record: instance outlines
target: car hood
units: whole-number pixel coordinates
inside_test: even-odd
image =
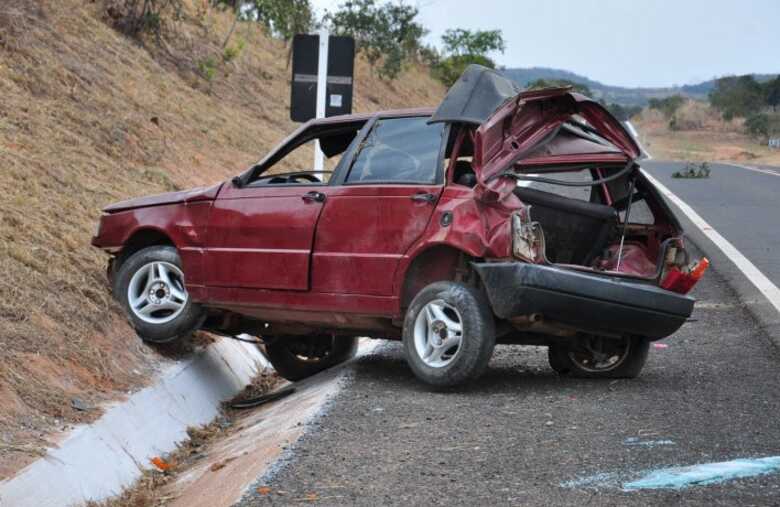
[[[102,210],[107,213],[113,213],[137,208],[172,204],[214,200],[222,186],[223,182],[212,186],[204,186],[182,191],[170,192],[131,199],[112,204]]]

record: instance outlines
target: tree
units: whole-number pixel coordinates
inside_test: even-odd
[[[648,108],[658,110],[662,112],[666,118],[673,119],[677,111],[685,102],[686,99],[680,95],[674,95],[664,98],[652,98],[648,100]]]
[[[767,104],[773,108],[773,111],[777,111],[777,106],[780,105],[780,76],[777,76],[776,78],[770,81],[765,84],[766,90],[766,100]]]
[[[448,29],[442,37],[442,41],[444,49],[443,54],[433,68],[434,76],[448,86],[452,85],[470,64],[479,64],[491,68],[495,68],[495,63],[487,54],[495,51],[504,52],[505,44],[501,30],[473,31],[462,29]]]
[[[765,138],[769,137],[770,125],[768,114],[758,113],[747,117],[744,125],[749,135],[756,138]]]
[[[714,88],[709,95],[711,105],[722,113],[724,119],[729,120],[735,117],[747,117],[760,111],[765,101],[765,94],[761,84],[757,82],[751,74],[735,77],[726,77],[718,79]]]
[[[379,74],[381,78],[394,79],[400,73],[404,62],[413,57],[421,46],[421,40],[426,32],[422,25],[417,21],[418,9],[400,2],[378,4],[376,0],[346,0],[335,12],[326,14],[324,21],[336,35],[347,35],[355,38],[358,50],[362,52],[374,68],[379,65]]]
[[[503,53],[505,49],[505,43],[501,30],[472,31],[458,28],[456,29],[448,29],[442,37],[445,52],[453,56],[476,55],[485,55],[493,51],[499,51]]]
[[[628,121],[634,116],[640,113],[643,109],[639,106],[626,106],[616,103],[603,104],[608,111],[620,121]]]
[[[531,90],[555,87],[571,87],[576,92],[588,96],[593,95],[590,89],[586,84],[579,83],[564,79],[538,79],[527,84],[527,89]]]
[[[289,41],[298,33],[308,33],[314,28],[315,19],[310,0],[248,0],[241,9],[243,16],[257,21],[265,26],[269,33],[285,41]]]

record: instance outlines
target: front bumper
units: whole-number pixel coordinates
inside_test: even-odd
[[[583,273],[556,267],[513,262],[473,264],[484,285],[494,313],[499,317],[505,319],[523,315],[540,314],[546,319],[589,331],[637,335],[656,340],[670,335],[679,329],[693,311],[694,298],[665,290],[653,285],[602,275]]]

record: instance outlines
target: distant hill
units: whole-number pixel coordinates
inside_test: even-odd
[[[541,79],[552,80],[563,79],[588,86],[596,99],[602,99],[610,103],[616,103],[627,106],[645,106],[650,98],[661,98],[677,94],[683,95],[695,99],[703,100],[707,98],[707,94],[714,88],[716,80],[712,79],[701,83],[676,87],[660,87],[636,88],[607,85],[578,74],[566,70],[541,67],[532,67],[530,68],[508,68],[502,70],[505,75],[517,82],[522,86],[526,86],[531,82]],[[774,74],[755,74],[756,80],[765,81],[774,78]]]

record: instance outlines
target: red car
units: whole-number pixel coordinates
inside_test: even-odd
[[[706,267],[706,259],[692,264],[683,245],[681,226],[636,163],[641,150],[619,122],[597,102],[563,88],[524,92],[494,71],[472,65],[453,87],[437,110],[417,109],[327,118],[307,122],[258,163],[231,180],[209,187],[130,200],[105,207],[93,244],[110,254],[109,274],[115,297],[122,303],[141,339],[155,343],[177,340],[200,328],[224,335],[251,334],[262,338],[270,360],[282,376],[295,381],[353,356],[358,335],[403,340],[407,362],[417,377],[433,385],[453,385],[478,377],[486,368],[496,343],[547,345],[551,367],[561,374],[608,378],[637,376],[646,360],[649,342],[673,334],[691,315],[694,299],[686,295]],[[297,149],[316,139],[333,169],[322,176],[295,164],[310,161],[310,152]]]

